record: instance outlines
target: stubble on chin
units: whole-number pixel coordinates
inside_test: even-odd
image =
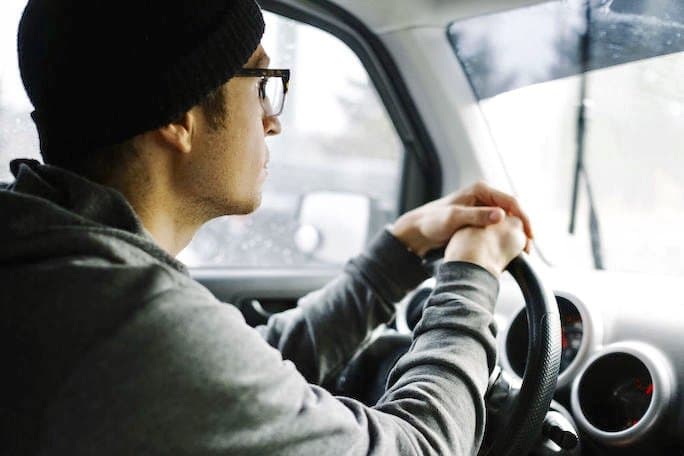
[[[261,192],[259,192],[254,195],[239,201],[232,200],[224,202],[221,215],[229,216],[232,215],[248,215],[256,211],[261,206],[262,200]]]

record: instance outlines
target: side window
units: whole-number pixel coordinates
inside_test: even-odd
[[[40,158],[37,133],[30,114],[33,109],[24,91],[19,72],[16,52],[16,36],[18,25],[26,0],[4,0],[0,5],[0,182],[8,182],[13,179],[8,164],[13,158]]]
[[[290,88],[281,119],[283,134],[266,140],[270,150],[269,176],[264,186],[261,208],[251,215],[223,217],[206,225],[178,258],[193,267],[301,267],[342,263],[362,248],[368,238],[396,215],[401,172],[402,144],[363,66],[354,53],[340,40],[324,31],[266,12],[266,34],[262,43],[272,59],[271,68],[292,68]]]

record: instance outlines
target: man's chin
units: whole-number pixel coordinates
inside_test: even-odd
[[[260,206],[262,202],[262,196],[260,192],[258,194],[251,198],[247,200],[238,202],[234,202],[228,205],[228,212],[224,215],[247,215],[252,213],[256,211]]]

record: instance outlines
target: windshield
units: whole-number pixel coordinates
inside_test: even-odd
[[[684,225],[684,155],[679,150],[684,138],[684,5],[678,0],[623,0],[587,2],[578,0],[553,2],[453,23],[449,30],[452,44],[470,81],[489,129],[518,196],[531,215],[539,249],[552,264],[684,275],[684,244],[680,234]]]

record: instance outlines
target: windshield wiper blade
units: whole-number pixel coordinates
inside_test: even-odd
[[[580,102],[578,108],[576,146],[576,159],[573,182],[570,221],[569,226],[569,234],[575,234],[579,194],[580,177],[584,179],[589,205],[589,228],[593,261],[595,269],[604,269],[599,219],[584,159],[586,146],[586,105],[585,101],[587,96],[587,74],[589,70],[591,47],[591,34],[592,4],[591,0],[584,1],[585,9],[585,30],[580,39],[580,44],[579,54],[581,67],[580,84]]]
[[[601,270],[605,269],[604,267],[602,249],[602,242],[601,238],[599,220],[594,199],[589,177],[586,172],[586,168],[583,168],[583,172],[589,203],[589,226],[592,254],[595,268]]]

